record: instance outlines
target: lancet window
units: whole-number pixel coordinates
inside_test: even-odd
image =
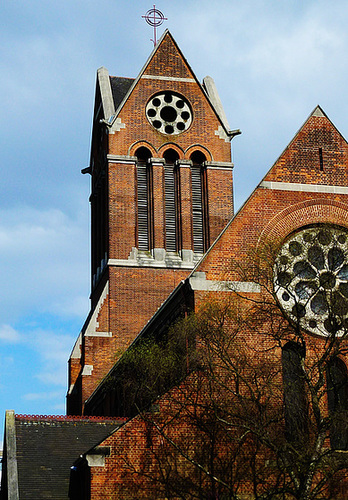
[[[208,203],[207,188],[207,174],[205,166],[206,157],[199,150],[191,155],[192,167],[191,171],[192,175],[192,210],[193,232],[193,244],[195,252],[202,253],[208,249],[210,244],[209,237]]]
[[[330,439],[332,449],[344,450],[348,450],[348,374],[346,365],[340,358],[335,357],[328,363],[326,375],[327,382],[328,402],[329,413],[331,421],[330,430]]]
[[[302,443],[308,434],[308,409],[305,385],[304,371],[302,365],[303,359],[305,355],[303,346],[295,342],[291,341],[285,344],[282,351],[283,391],[284,389],[284,404],[286,432],[287,439],[292,442]]]
[[[154,231],[153,214],[153,184],[152,167],[149,161],[151,154],[147,148],[141,147],[136,151],[135,155],[137,158],[137,191],[138,213],[138,249],[144,251],[151,250],[153,246]]]
[[[179,157],[176,151],[171,148],[164,153],[165,164],[164,168],[165,186],[165,229],[166,233],[165,237],[166,245],[166,250],[175,252],[181,250],[181,227],[180,192],[180,172],[179,167],[176,163]]]

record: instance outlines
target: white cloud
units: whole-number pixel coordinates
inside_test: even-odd
[[[66,407],[65,403],[59,403],[61,404],[56,404],[51,406],[52,411],[61,413],[65,413],[66,411]]]
[[[316,89],[321,82],[324,86],[333,78],[337,78],[337,73],[326,73],[326,77],[317,82],[318,74],[323,75],[323,71],[327,72],[329,68],[333,68],[345,49],[344,39],[346,35],[327,25],[324,20],[318,18],[305,20],[289,27],[287,31],[278,30],[269,37],[262,37],[257,44],[250,45],[243,54],[243,64],[253,78],[264,79],[259,82],[263,87],[265,77],[269,79],[271,89],[275,83],[282,83],[282,87],[278,90],[285,95],[291,84],[307,83],[305,84],[315,83]]]
[[[3,341],[10,343],[18,343],[20,340],[20,336],[18,332],[10,325],[6,324],[2,324],[4,325],[0,325],[0,340]]]
[[[31,391],[26,393],[23,397],[26,401],[38,401],[42,399],[58,399],[62,394],[60,387],[64,389],[67,387],[67,362],[75,339],[75,335],[68,335],[58,329],[46,330],[42,328],[33,329],[29,327],[20,332],[20,333],[10,325],[2,325],[0,328],[0,343],[7,344],[17,344],[12,356],[1,355],[1,384],[0,389],[4,387],[5,379],[3,378],[8,370],[12,369],[13,365],[18,366],[19,370],[24,370],[27,376],[26,382],[22,381],[22,385],[26,387],[29,380],[33,378],[37,380],[45,386],[53,386],[57,388],[49,392],[45,391]],[[11,382],[15,382],[15,376]]]
[[[47,401],[54,400],[60,397],[61,393],[57,391],[50,391],[52,392],[32,393],[28,393],[23,395],[22,398],[23,399],[27,401]]]
[[[67,362],[75,339],[73,336],[65,335],[59,332],[41,330],[37,330],[26,335],[25,343],[39,354],[40,364],[37,368],[34,376],[45,385],[50,385],[67,387]]]
[[[89,279],[88,244],[86,228],[87,222],[80,215],[75,219],[56,209],[40,210],[25,206],[0,211],[0,274],[6,286],[0,288],[0,312],[3,320],[13,322],[15,318],[27,313],[37,311],[41,313],[50,312],[59,316],[72,316],[82,317],[88,311],[88,283]]]
[[[51,385],[58,386],[67,387],[67,362],[68,356],[66,356],[64,364],[63,360],[59,365],[58,364],[54,367],[47,367],[43,369],[35,375],[35,378],[42,383],[48,386],[53,386]]]

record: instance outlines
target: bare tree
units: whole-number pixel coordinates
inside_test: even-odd
[[[146,477],[147,498],[198,499],[291,499],[306,500],[346,498],[348,456],[348,379],[345,361],[347,352],[348,278],[348,260],[344,232],[318,227],[294,236],[281,250],[267,246],[244,259],[243,265],[235,264],[226,274],[233,277],[227,292],[208,294],[199,312],[175,324],[170,330],[165,343],[147,343],[145,357],[140,345],[138,352],[151,381],[159,377],[165,379],[174,359],[180,361],[176,379],[179,383],[158,401],[159,412],[141,412],[146,430],[148,467],[137,468],[125,454],[126,465],[135,482],[139,476]],[[241,281],[257,284],[257,292],[241,293],[235,283]]]

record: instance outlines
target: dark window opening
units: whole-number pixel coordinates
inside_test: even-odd
[[[339,450],[348,450],[348,377],[347,368],[344,362],[340,359],[336,357],[331,359],[328,364],[326,372],[328,399],[328,404],[330,419],[330,436],[331,448]]]
[[[193,244],[195,252],[203,253],[208,249],[210,244],[209,227],[208,204],[207,173],[204,165],[206,158],[202,152],[198,151],[191,154],[192,168],[192,210],[193,232]]]
[[[175,164],[179,158],[178,153],[171,148],[164,153],[165,165],[164,171],[165,181],[165,229],[166,251],[179,251],[182,245],[181,234],[181,215],[180,192],[180,174],[179,167]]]
[[[153,216],[153,186],[152,167],[149,161],[151,154],[147,148],[141,147],[136,151],[135,155],[137,158],[137,190],[138,212],[138,249],[145,251],[152,249],[154,245]]]
[[[305,356],[305,347],[295,342],[291,341],[286,343],[282,350],[282,361],[283,381],[284,399],[285,429],[286,437],[289,442],[301,444],[305,441],[308,435],[308,406],[305,385],[305,380],[302,362]]]
[[[319,155],[320,167],[320,171],[323,171],[323,155],[322,148],[319,148]]]
[[[106,174],[106,169],[101,167],[93,176],[92,181],[92,193],[90,199],[91,204],[92,220],[92,274],[93,278],[92,285],[94,288],[101,274],[106,265],[108,252],[108,197],[108,178]]]

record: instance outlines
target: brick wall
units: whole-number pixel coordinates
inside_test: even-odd
[[[84,354],[83,365],[93,365],[92,373],[83,377],[83,387],[82,402],[88,398],[141,330],[176,286],[187,276],[188,272],[175,269],[125,268],[112,267],[110,271],[109,294],[98,314],[98,330],[102,332],[109,332],[111,337],[85,336],[83,347]]]
[[[138,248],[138,212],[137,175],[135,153],[140,146],[146,147],[154,159],[163,158],[166,150],[174,149],[179,156],[182,241],[182,249],[193,251],[192,212],[192,182],[189,162],[185,163],[195,151],[201,151],[209,164],[207,174],[210,243],[225,226],[232,214],[232,176],[230,143],[226,135],[221,136],[221,122],[172,37],[167,33],[132,92],[125,102],[117,117],[121,124],[120,129],[106,135],[108,128],[100,124],[101,115],[96,116],[93,131],[92,156],[94,163],[92,174],[92,240],[93,281],[91,297],[91,314],[97,314],[95,334],[84,333],[81,345],[81,360],[73,359],[70,363],[72,385],[78,380],[82,388],[81,395],[76,384],[75,399],[80,397],[82,404],[88,398],[139,332],[181,280],[187,277],[190,271],[190,265],[180,269],[180,264],[171,263],[144,267],[134,260],[134,248]],[[190,104],[193,118],[190,128],[183,133],[176,135],[163,135],[149,123],[144,110],[148,101],[158,91],[172,91],[183,95]],[[165,210],[164,161],[153,161],[153,213],[154,249],[165,249]],[[96,110],[100,108],[101,93],[97,87]],[[109,287],[107,296],[100,305],[107,282]],[[127,259],[133,260],[127,267]],[[98,331],[106,335],[98,336]]]

